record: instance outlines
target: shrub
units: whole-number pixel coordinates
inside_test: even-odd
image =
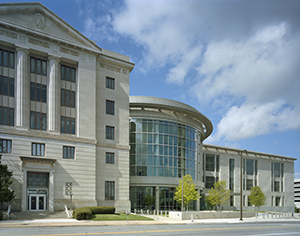
[[[98,206],[94,207],[88,207],[78,208],[74,210],[73,209],[72,217],[77,219],[78,220],[91,219],[93,214],[114,214],[115,212],[115,207],[109,206]]]
[[[4,213],[0,212],[0,220],[4,219],[3,218],[3,214]]]
[[[85,208],[80,208],[73,211],[74,212],[73,214],[76,219],[79,220],[91,219],[92,217],[92,211],[87,207],[83,207]]]

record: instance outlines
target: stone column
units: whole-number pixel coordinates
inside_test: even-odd
[[[155,209],[158,210],[159,210],[159,201],[160,203],[159,199],[160,195],[159,194],[159,186],[156,186],[156,187],[155,191],[156,189],[155,197],[156,201],[155,202]]]
[[[29,125],[29,109],[30,111],[29,102],[29,83],[30,79],[28,76],[28,57],[29,53],[28,48],[24,48],[20,47],[17,46],[16,51],[17,51],[16,82],[16,116],[16,127],[18,127],[22,129],[27,129],[28,131]]]
[[[59,134],[60,130],[60,95],[61,97],[60,90],[60,68],[59,64],[60,60],[58,57],[53,56],[49,56],[50,68],[49,78],[48,99],[48,116],[49,132],[53,132]]]

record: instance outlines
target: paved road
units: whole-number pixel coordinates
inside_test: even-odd
[[[277,222],[272,223],[248,223],[238,224],[234,223],[230,224],[200,224],[194,223],[178,225],[130,225],[100,226],[56,227],[12,228],[0,228],[0,236],[19,235],[46,236],[46,235],[55,236],[105,235],[114,235],[135,236],[140,235],[144,236],[155,235],[171,236],[178,235],[186,235],[231,236],[233,235],[250,236],[258,235],[263,236],[293,235],[298,236],[300,235],[300,226],[299,222],[285,222],[281,223]]]

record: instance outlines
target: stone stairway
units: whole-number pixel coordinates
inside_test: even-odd
[[[51,212],[44,211],[42,212],[11,212],[10,215],[9,220],[26,220],[43,219],[60,219],[67,218],[67,214],[63,211],[59,211]],[[3,212],[3,220],[7,220],[7,216],[6,212]]]

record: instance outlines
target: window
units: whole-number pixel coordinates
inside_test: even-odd
[[[283,179],[284,173],[284,167],[283,163],[279,163],[273,162],[271,164],[271,185],[272,191],[279,192],[284,190],[283,182],[284,183]]]
[[[230,206],[234,206],[234,196],[232,194],[230,197]]]
[[[12,141],[10,140],[0,139],[0,153],[11,153],[12,145]]]
[[[63,158],[66,159],[74,159],[75,149],[75,147],[63,146]]]
[[[115,89],[115,79],[107,77],[106,78],[106,88],[113,89]]]
[[[46,103],[47,91],[47,86],[43,84],[35,83],[31,82],[30,85],[30,100],[35,101],[42,102]]]
[[[205,188],[210,188],[214,187],[215,179],[215,177],[207,176],[206,175]]]
[[[30,60],[30,71],[31,73],[40,74],[46,76],[47,74],[47,62],[44,60],[39,59],[31,57]]]
[[[246,190],[250,190],[253,186],[253,179],[247,179],[246,182]]]
[[[14,97],[14,78],[10,78],[2,76],[2,78],[0,75],[0,95],[4,95],[12,97]]]
[[[73,118],[61,116],[61,133],[75,134],[75,118]]]
[[[44,156],[45,152],[45,144],[36,143],[32,143],[32,156]]]
[[[229,159],[229,188],[232,192],[234,189],[234,159]]]
[[[110,153],[106,152],[106,163],[109,164],[114,164],[114,153]]]
[[[0,48],[0,66],[11,67],[9,68],[14,68],[14,54],[15,53],[11,52],[5,50],[1,50]]]
[[[14,126],[14,108],[12,108],[4,107],[0,106],[0,125],[3,125]]]
[[[214,171],[215,169],[215,157],[214,155],[206,154],[206,171]]]
[[[115,182],[113,181],[105,181],[105,200],[114,200],[115,186]]]
[[[31,129],[46,130],[46,115],[45,113],[41,113],[32,111],[30,113],[30,127]]]
[[[106,100],[106,114],[114,115],[114,103],[115,105],[114,101]]]
[[[68,90],[64,89],[61,89],[61,106],[63,106],[75,108],[75,91]]]
[[[114,127],[110,126],[106,126],[106,139],[109,139],[114,140]]]
[[[275,206],[280,206],[280,197],[275,197]]]
[[[72,82],[74,82],[75,84],[76,80],[76,69],[74,68],[62,65],[61,68],[61,79],[64,80]]]

